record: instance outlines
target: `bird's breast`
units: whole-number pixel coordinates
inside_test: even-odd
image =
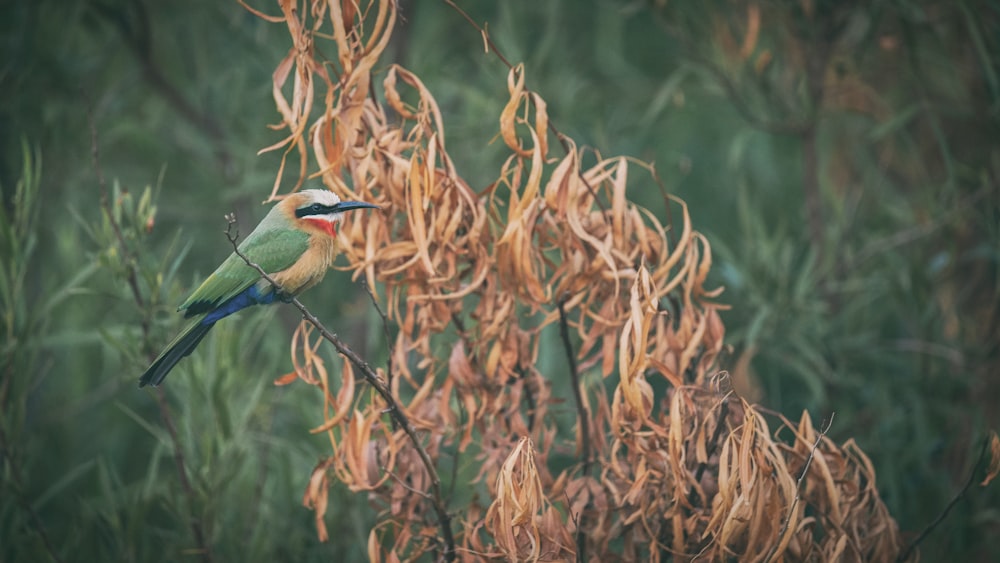
[[[312,235],[310,239],[308,248],[290,267],[280,272],[275,273],[271,276],[286,293],[297,294],[320,282],[332,264],[336,253],[335,248],[335,241],[332,237]]]

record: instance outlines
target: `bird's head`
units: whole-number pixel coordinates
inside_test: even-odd
[[[364,208],[379,208],[376,205],[364,202],[350,201],[342,201],[335,193],[322,189],[308,189],[292,194],[282,201],[281,205],[297,225],[304,230],[311,231],[318,230],[327,234],[332,237],[336,237],[336,226],[346,211]]]

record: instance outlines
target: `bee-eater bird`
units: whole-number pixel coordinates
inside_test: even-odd
[[[321,281],[336,256],[335,241],[337,224],[346,211],[363,208],[379,208],[371,203],[340,200],[334,193],[319,188],[293,193],[274,206],[266,216],[237,248],[251,262],[261,267],[279,287],[273,286],[234,252],[179,306],[178,311],[184,311],[185,318],[196,317],[164,350],[140,378],[139,386],[159,385],[174,366],[192,352],[216,322],[249,306],[272,303],[277,299],[289,299]]]

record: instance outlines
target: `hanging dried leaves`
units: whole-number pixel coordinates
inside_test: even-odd
[[[430,91],[416,75],[394,64],[385,68],[381,99],[374,94],[375,66],[387,44],[396,18],[395,2],[280,1],[281,16],[257,15],[287,25],[293,46],[274,72],[274,96],[286,137],[268,149],[298,154],[300,186],[308,172],[343,197],[377,203],[383,212],[351,216],[339,235],[348,270],[365,278],[397,330],[388,367],[377,370],[421,438],[418,445],[388,420],[385,400],[357,385],[349,362],[331,377],[318,353],[319,339],[303,324],[292,340],[293,372],[276,381],[286,385],[296,377],[321,391],[315,432],[327,433],[333,453],[314,468],[303,502],[315,511],[320,539],[327,538],[323,520],[331,478],[365,494],[379,513],[379,523],[368,536],[371,560],[412,560],[428,553],[450,556],[426,492],[436,485],[421,456],[459,468],[450,487],[466,490],[467,506],[455,506],[457,557],[527,560],[699,558],[705,560],[886,560],[900,551],[899,533],[878,495],[872,463],[852,441],[839,445],[816,432],[805,414],[797,426],[782,419],[791,441],[772,435],[765,417],[747,402],[719,389],[717,359],[725,340],[717,290],[704,287],[713,259],[708,241],[693,229],[686,205],[676,198],[664,203],[679,210],[677,223],[668,224],[628,199],[629,186],[656,182],[652,166],[624,157],[600,157],[588,167],[571,139],[560,138],[566,154],[549,155],[550,128],[544,99],[526,87],[526,69],[515,66],[508,75],[509,100],[499,117],[500,136],[510,152],[493,183],[477,193],[463,180],[448,154],[442,115]],[[578,369],[573,375],[542,360],[568,351]],[[276,198],[285,172],[283,158],[271,196]],[[554,336],[562,322],[569,333],[563,345]],[[319,52],[337,52],[335,61],[323,60]],[[743,48],[751,51],[755,40],[748,35]],[[582,450],[584,425],[591,442]]]

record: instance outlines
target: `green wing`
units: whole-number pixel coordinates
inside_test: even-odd
[[[234,252],[196,289],[177,310],[185,310],[185,317],[209,312],[228,300],[238,295],[260,279],[260,274]],[[299,230],[286,228],[261,230],[257,228],[237,247],[251,261],[270,274],[279,272],[291,266],[308,248],[309,234]]]

